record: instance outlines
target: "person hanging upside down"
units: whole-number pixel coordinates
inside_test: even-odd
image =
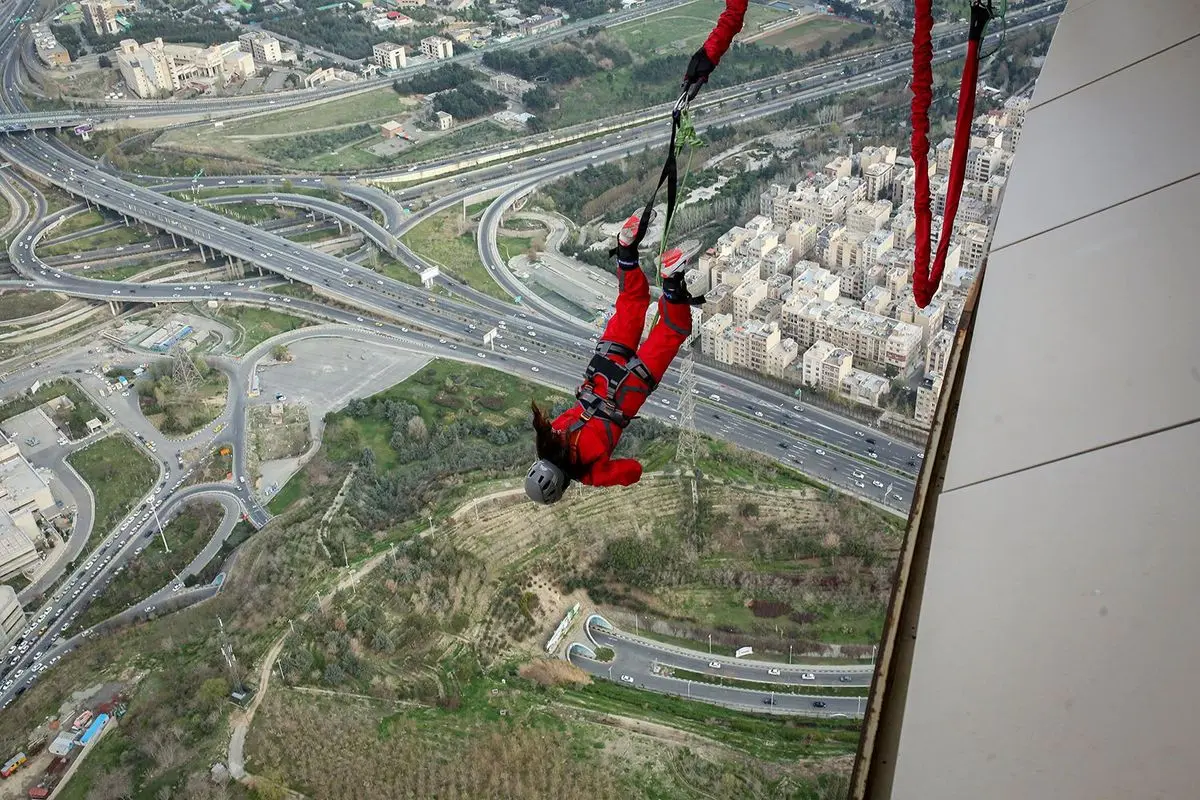
[[[703,297],[691,297],[683,280],[687,262],[677,248],[665,252],[660,265],[663,289],[658,321],[638,347],[651,299],[649,283],[639,264],[637,236],[640,221],[637,213],[628,219],[618,235],[617,257],[619,291],[613,315],[599,341],[576,396],[579,402],[551,422],[534,401],[532,406],[537,458],[526,476],[525,491],[533,501],[547,505],[559,501],[573,479],[590,486],[630,485],[640,480],[643,466],[635,459],[611,459],[611,455],[624,430],[659,383],[691,331],[691,307],[704,303]]]

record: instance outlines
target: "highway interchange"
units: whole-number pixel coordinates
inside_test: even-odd
[[[136,283],[92,280],[38,258],[35,249],[46,230],[45,201],[9,244],[9,260],[29,287],[118,304],[221,302],[261,305],[343,326],[348,336],[379,337],[428,355],[490,365],[557,388],[573,390],[596,335],[595,329],[531,295],[509,271],[498,251],[496,232],[503,212],[539,184],[593,164],[623,158],[632,147],[653,146],[666,140],[662,120],[609,133],[603,141],[582,141],[488,166],[472,166],[399,195],[441,188],[443,197],[413,216],[405,214],[398,198],[373,186],[342,180],[338,188],[348,197],[381,211],[383,225],[344,205],[313,196],[285,193],[279,188],[285,180],[296,186],[321,183],[321,176],[222,176],[191,181],[131,179],[81,156],[48,134],[5,135],[0,140],[0,154],[10,163],[88,201],[288,281],[310,285],[318,299],[282,296],[258,281]],[[697,429],[795,467],[819,480],[899,513],[907,508],[922,453],[901,442],[741,378],[698,365]],[[479,252],[488,272],[510,296],[524,298],[521,305],[500,301],[444,275],[438,278],[440,294],[387,278],[352,260],[328,255],[165,194],[194,185],[208,189],[241,184],[265,187],[257,201],[299,206],[348,223],[416,271],[430,266],[396,238],[436,211],[474,197],[493,196],[480,227]],[[47,627],[15,660],[5,654],[8,684],[0,684],[0,703],[7,704],[40,670],[77,645],[80,634],[59,638],[89,600],[101,591],[182,503],[199,495],[219,499],[230,513],[207,550],[215,551],[241,511],[260,527],[270,518],[253,494],[240,483],[181,488],[188,472],[165,457],[156,488],[138,512],[64,581],[64,594],[34,613],[35,625]],[[729,92],[723,108],[710,107],[697,114],[700,127],[765,116],[790,107],[894,80],[907,72],[907,63],[877,56],[851,77],[814,68],[807,78],[778,81],[786,96],[753,105],[736,105],[737,92]],[[13,46],[19,29],[8,24],[0,46],[0,100],[12,119],[28,113],[13,86],[20,85],[22,47]],[[236,443],[244,441],[246,367],[226,364],[230,380],[229,404],[224,415]],[[175,605],[211,595],[215,587],[175,590],[169,585],[122,615],[121,622],[145,613],[145,607]],[[680,398],[672,375],[642,413],[671,423]],[[132,103],[119,108],[123,115],[187,114],[204,108],[180,103]],[[114,411],[114,424],[153,439],[156,433],[133,407]],[[636,679],[649,688],[672,692],[678,680],[649,673]],[[634,673],[647,656],[626,640],[619,649]],[[454,165],[446,158],[398,179],[413,181]],[[480,336],[495,326],[502,331],[495,350],[484,350]],[[9,391],[33,383],[34,370],[8,377]],[[245,476],[243,447],[236,447],[235,477]],[[1010,30],[1050,19],[1030,14],[1030,20],[1010,22]],[[961,45],[938,51],[940,60],[960,55]],[[24,2],[0,14],[7,21],[28,7]],[[829,697],[829,712],[838,710],[847,698]],[[702,693],[746,691],[703,685]],[[49,454],[56,469],[67,452]],[[70,540],[77,553],[87,534]],[[78,368],[68,360],[60,365],[65,373]],[[80,526],[92,527],[81,509]],[[163,441],[158,453],[177,446]],[[734,702],[722,694],[715,702]]]

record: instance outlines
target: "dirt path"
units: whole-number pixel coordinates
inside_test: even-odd
[[[272,668],[285,643],[288,633],[285,632],[269,650],[260,667],[258,689],[256,695],[248,709],[231,717],[232,733],[228,751],[228,766],[231,776],[240,781],[246,780],[248,776],[244,768],[244,746],[246,734],[256,712],[268,689]]]
[[[290,633],[290,629],[284,632],[265,655],[259,669],[258,689],[252,702],[248,708],[231,716],[232,732],[228,748],[227,763],[231,776],[241,782],[252,783],[255,777],[245,771],[245,739],[256,712],[268,691],[272,670]],[[322,609],[326,608],[336,594],[360,580],[383,563],[391,551],[383,551],[365,562],[352,572],[341,579],[321,601]]]

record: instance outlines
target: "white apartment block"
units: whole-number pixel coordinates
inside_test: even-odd
[[[0,648],[7,648],[25,624],[26,616],[13,588],[8,585],[0,585]]]
[[[384,70],[395,70],[407,68],[407,57],[405,47],[391,42],[381,42],[373,45],[373,61]]]
[[[7,513],[0,512],[0,581],[8,580],[37,563],[39,557],[34,544],[30,537],[18,527]]]
[[[883,146],[866,146],[857,155],[860,171],[864,171],[868,168],[878,164],[895,165],[897,159],[898,151],[895,147],[885,145]]]
[[[834,179],[849,178],[852,172],[853,160],[846,156],[838,156],[824,166],[824,172],[827,176]]]
[[[142,98],[151,98],[171,93],[179,88],[178,77],[171,60],[167,54],[161,38],[156,39],[141,46],[133,39],[122,40],[116,52],[118,68],[128,88],[135,94]]]
[[[792,338],[782,338],[767,351],[765,373],[773,377],[783,378],[791,366],[800,356],[800,347]]]
[[[840,393],[843,380],[850,374],[853,366],[853,355],[850,351],[826,341],[817,341],[805,350],[802,359],[802,380],[806,385],[813,386],[834,394]]]
[[[899,298],[895,310],[895,316],[902,321],[916,326],[922,330],[921,346],[923,350],[934,336],[943,329],[945,313],[945,305],[935,297],[925,308],[918,308],[910,291]]]
[[[729,314],[714,314],[704,321],[700,327],[701,352],[708,356],[716,358],[717,341],[725,332],[733,327],[733,317]]]
[[[282,52],[279,40],[273,36],[261,31],[252,31],[241,35],[238,39],[240,49],[251,54],[255,62],[259,64],[270,64],[282,61]]]
[[[888,200],[877,200],[873,202],[861,200],[854,203],[846,210],[845,225],[848,237],[855,242],[860,242],[868,236],[886,227],[893,211],[892,203]]]
[[[876,408],[880,407],[882,401],[890,392],[890,383],[887,379],[869,372],[854,369],[841,381],[840,392],[842,397],[859,404]]]
[[[885,254],[893,248],[894,242],[894,233],[887,228],[875,231],[860,241],[855,259],[856,264],[865,266],[879,263]]]
[[[784,242],[786,246],[791,248],[797,260],[809,258],[816,246],[819,227],[809,220],[797,220],[788,224],[784,234]]]
[[[954,141],[950,138],[945,138],[935,146],[935,154],[936,174],[943,175],[948,173],[954,149]]]
[[[860,306],[864,311],[882,316],[887,316],[888,309],[892,302],[893,295],[889,290],[882,286],[873,286],[864,294],[860,302]]]
[[[734,365],[760,373],[766,373],[768,351],[779,343],[782,337],[777,325],[751,320],[732,328]]]
[[[858,308],[814,299],[807,300],[794,298],[785,303],[781,311],[781,327],[784,334],[795,339],[802,346],[807,347],[817,341],[826,341],[850,351],[857,358],[885,367],[892,367],[902,376],[909,374],[923,353],[921,347],[922,331],[911,324],[869,313]]]
[[[421,53],[431,59],[437,60],[453,58],[454,53],[454,46],[452,40],[437,36],[430,36],[421,40],[420,45]]]
[[[841,277],[812,262],[799,262],[798,266],[805,265],[805,269],[793,280],[791,287],[794,298],[816,299],[832,303],[837,300],[840,293]]]
[[[926,347],[925,353],[924,370],[926,374],[935,373],[944,374],[948,368],[948,363],[954,343],[954,334],[952,330],[943,329],[932,336]]]
[[[766,282],[759,278],[753,277],[740,285],[733,291],[734,305],[734,317],[739,323],[748,319],[758,303],[767,298],[768,292],[768,287]]]
[[[959,264],[969,270],[977,270],[986,258],[988,251],[989,226],[979,223],[970,223],[963,226],[958,241],[961,251]]]
[[[122,28],[116,18],[119,12],[136,10],[136,5],[131,3],[115,3],[110,0],[95,0],[91,2],[82,3],[82,9],[85,20],[93,31],[100,36],[115,35],[121,32]]]
[[[882,195],[891,193],[892,180],[895,172],[894,164],[883,162],[870,164],[861,172],[866,185],[866,200],[873,201],[880,199]]]
[[[943,372],[931,372],[926,375],[917,391],[915,414],[915,420],[918,425],[924,428],[929,429],[936,414],[937,403],[943,383]]]

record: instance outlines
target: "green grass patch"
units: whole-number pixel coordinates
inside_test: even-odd
[[[375,258],[369,265],[373,269],[386,277],[414,286],[421,285],[420,276],[406,265],[388,256],[377,254]]]
[[[113,582],[87,609],[76,622],[80,631],[112,616],[141,601],[174,580],[183,579],[179,574],[200,552],[218,529],[225,511],[219,504],[200,501],[185,505],[179,516],[166,525],[164,532],[170,552],[164,552],[161,537],[155,532],[151,537],[141,540],[145,547],[142,554],[129,561],[121,577]]]
[[[300,233],[287,236],[291,241],[299,243],[309,243],[320,242],[338,238],[343,236],[344,234],[336,228],[328,228],[324,229],[307,230]]]
[[[39,248],[41,256],[57,256],[142,243],[149,241],[152,237],[142,231],[128,227],[118,227],[43,248]]]
[[[506,262],[519,255],[526,254],[530,251],[536,238],[532,237],[522,237],[502,236],[497,239],[497,245],[500,253]]]
[[[259,344],[279,334],[311,325],[310,321],[274,310],[247,306],[230,306],[221,307],[216,313],[217,318],[240,333],[231,350],[234,355],[244,355]]]
[[[307,478],[307,473],[303,469],[292,476],[266,505],[271,514],[276,515],[281,514],[302,498],[308,495]]]
[[[400,153],[394,162],[400,164],[416,162],[459,153],[465,150],[509,141],[525,133],[509,130],[493,122],[487,121],[477,123],[453,132],[426,141]]]
[[[67,460],[92,490],[96,502],[92,533],[84,553],[89,552],[127,515],[141,497],[151,489],[158,475],[157,465],[125,435],[110,435],[70,455]]]
[[[782,762],[805,758],[828,757],[851,754],[857,749],[860,725],[856,720],[825,719],[745,713],[723,707],[626,687],[607,681],[597,681],[587,686],[563,690],[562,698],[565,702],[597,712],[644,719],[684,730],[716,741],[762,760]]]
[[[121,282],[126,281],[142,273],[153,269],[153,265],[139,264],[131,264],[97,270],[90,270],[78,273],[80,276],[92,279]]]
[[[859,23],[828,16],[822,16],[768,34],[756,41],[763,45],[792,50],[795,54],[822,48],[823,42],[828,41],[835,46],[842,42],[846,37],[867,27]]]
[[[351,125],[367,122],[385,122],[411,109],[415,101],[400,96],[389,86],[293,110],[288,110],[247,119],[231,124],[225,124],[220,130],[221,136],[248,136],[291,135],[296,133]]]
[[[15,320],[49,311],[64,304],[65,298],[52,292],[37,291],[39,292],[10,291],[0,295],[0,321],[6,321]]]
[[[868,693],[868,687],[847,687],[782,684],[745,680],[718,676],[681,669],[670,669],[669,674],[677,679],[709,684],[780,694],[794,694],[806,696],[866,697]]]
[[[87,210],[68,217],[51,231],[49,233],[51,237],[57,238],[75,233],[104,224],[108,222],[102,214],[93,210]]]
[[[0,405],[0,421],[33,409],[51,400],[64,396],[69,400],[73,410],[46,410],[58,425],[65,427],[73,440],[82,438],[88,434],[86,422],[94,418],[104,422],[108,422],[108,416],[95,405],[88,396],[78,385],[66,378],[61,378],[43,384],[35,394],[24,393]]]
[[[610,28],[609,34],[621,40],[634,52],[646,56],[669,52],[694,52],[705,40],[725,6],[716,0],[696,0],[694,2]],[[761,26],[785,16],[783,12],[757,4],[751,4],[748,8],[742,33],[739,40],[760,30]]]
[[[459,208],[452,208],[441,212],[420,223],[401,239],[417,254],[440,266],[442,271],[459,279],[473,288],[500,300],[511,301],[507,293],[496,284],[484,268],[479,258],[474,231],[461,229],[461,214]]]

